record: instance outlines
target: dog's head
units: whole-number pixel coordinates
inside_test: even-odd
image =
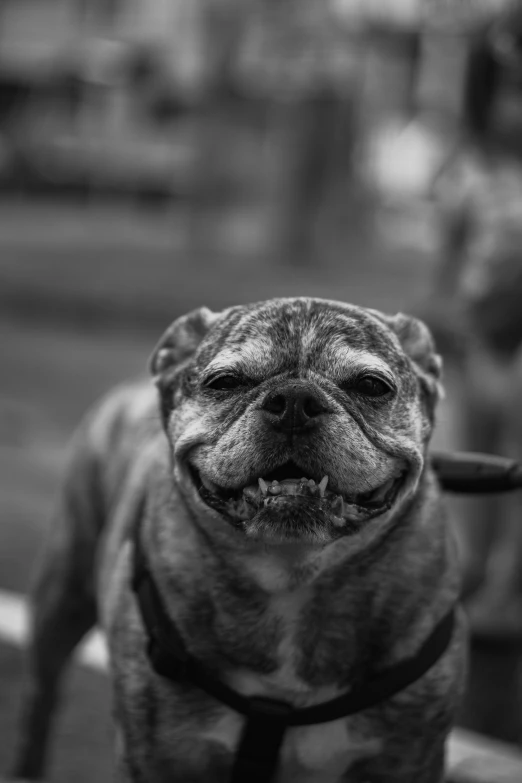
[[[162,338],[151,359],[151,368],[160,392],[163,420],[172,450],[174,476],[192,511],[211,525],[227,524],[249,539],[271,543],[294,541],[322,544],[356,533],[369,524],[382,525],[394,519],[414,492],[421,476],[438,397],[441,363],[427,328],[419,321],[401,314],[391,317],[370,309],[320,299],[299,298],[273,300],[214,313],[203,307],[175,321]]]

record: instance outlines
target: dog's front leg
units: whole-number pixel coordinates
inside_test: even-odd
[[[96,622],[97,614],[94,590],[94,565],[96,532],[99,526],[94,495],[88,473],[83,469],[83,457],[79,452],[71,460],[70,471],[31,595],[30,643],[28,653],[28,685],[21,719],[19,744],[16,749],[12,777],[34,780],[42,778],[45,772],[48,741],[58,700],[60,682],[65,668],[75,648]]]
[[[133,783],[133,778],[127,756],[127,751],[123,731],[120,725],[116,721],[115,728],[114,759],[114,783]]]

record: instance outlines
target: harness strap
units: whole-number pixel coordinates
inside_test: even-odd
[[[290,726],[309,725],[337,720],[372,707],[400,692],[419,679],[438,661],[451,642],[455,620],[454,607],[441,619],[415,655],[394,665],[367,682],[338,697],[323,703],[302,708],[295,708],[284,702],[262,697],[247,697],[235,691],[218,678],[187,651],[185,644],[175,624],[166,612],[163,601],[149,568],[136,529],[134,539],[132,587],[136,595],[142,619],[147,635],[147,655],[156,674],[175,682],[188,681],[247,718],[241,737],[232,773],[231,783],[270,783],[276,768],[280,749],[286,728]]]
[[[272,780],[277,768],[280,749],[288,723],[288,717],[292,710],[291,706],[283,702],[259,697],[250,698],[252,711],[244,726],[235,758],[231,776],[229,783],[268,783]]]

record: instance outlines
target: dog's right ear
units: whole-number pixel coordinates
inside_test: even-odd
[[[161,338],[154,350],[149,362],[149,369],[157,384],[164,383],[169,377],[171,372],[192,356],[200,343],[216,320],[220,317],[220,313],[215,313],[205,307],[201,307],[190,312],[174,321]]]

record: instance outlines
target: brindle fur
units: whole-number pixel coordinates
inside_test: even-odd
[[[43,773],[48,724],[61,671],[76,644],[98,618],[108,637],[117,739],[118,779],[130,783],[219,783],[227,781],[243,718],[187,682],[175,684],[154,674],[145,653],[145,634],[130,585],[132,530],[140,523],[143,545],[167,608],[193,654],[239,692],[284,698],[297,706],[323,702],[413,653],[459,596],[457,553],[436,482],[426,458],[439,387],[440,364],[427,329],[420,322],[402,315],[393,317],[341,303],[302,298],[270,301],[213,314],[204,308],[175,321],[158,346],[150,363],[159,391],[147,383],[126,386],[112,393],[88,416],[76,436],[62,502],[33,594],[33,642],[30,655],[32,682],[25,709],[16,774],[36,778]],[[443,775],[444,744],[462,691],[465,663],[465,632],[460,614],[452,642],[443,656],[419,681],[377,707],[331,723],[287,730],[275,783],[401,782],[439,783]],[[202,502],[187,477],[187,457],[218,484],[241,483],[292,457],[307,470],[328,474],[338,487],[365,490],[385,480],[398,463],[409,466],[405,489],[391,512],[368,521],[358,532],[325,540],[277,542],[254,525],[240,532]],[[313,430],[282,435],[271,430],[262,413],[263,398],[290,378],[306,384],[325,402],[325,412]],[[395,398],[380,404],[350,394],[338,386],[358,366],[386,367],[398,388]],[[208,392],[200,386],[210,367],[239,366],[251,381],[239,392]]]

